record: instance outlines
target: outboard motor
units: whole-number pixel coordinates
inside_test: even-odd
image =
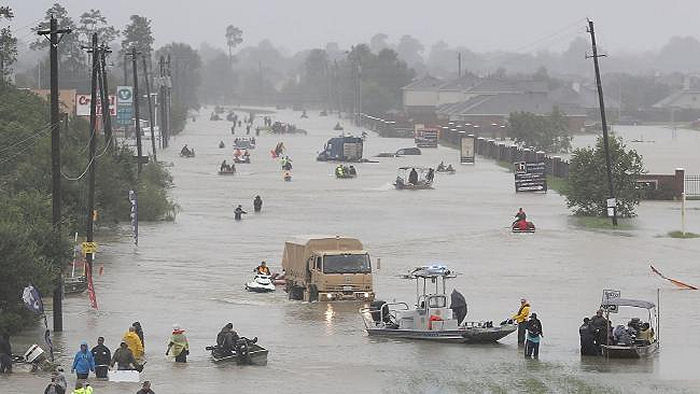
[[[371,312],[370,313],[374,322],[378,324],[382,322],[382,314],[384,323],[390,323],[391,321],[389,308],[385,301],[381,300],[376,300],[370,303],[370,308]]]

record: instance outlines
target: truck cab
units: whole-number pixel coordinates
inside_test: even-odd
[[[287,289],[290,299],[301,299],[309,301],[365,300],[371,301],[374,297],[372,277],[372,265],[369,253],[362,248],[362,244],[358,240],[347,238],[332,237],[310,239],[304,242],[286,242],[282,265],[287,275]]]

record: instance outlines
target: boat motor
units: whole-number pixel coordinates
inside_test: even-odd
[[[374,322],[378,324],[382,322],[382,317],[384,323],[388,323],[391,321],[389,308],[385,301],[381,300],[374,300],[370,305],[370,313]]]

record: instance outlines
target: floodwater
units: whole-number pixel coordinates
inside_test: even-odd
[[[650,261],[667,275],[699,285],[698,257],[700,241],[667,238],[667,232],[680,229],[679,204],[672,202],[644,202],[630,226],[618,231],[589,229],[570,216],[563,198],[556,194],[514,194],[512,173],[481,157],[474,166],[458,166],[456,175],[438,174],[434,191],[396,191],[391,184],[398,166],[458,163],[458,152],[449,148],[425,149],[422,156],[378,159],[379,163],[358,164],[358,179],[340,180],[333,178],[333,164],[316,162],[314,157],[333,132],[336,117],[299,118],[299,112],[283,111],[271,115],[277,120],[294,122],[309,135],[260,136],[250,165],[239,165],[236,177],[217,176],[218,163],[231,157],[229,122],[210,122],[206,110],[158,158],[171,163],[176,187],[171,191],[182,210],[174,223],[141,223],[139,247],[132,245],[126,225],[117,231],[103,232],[95,267],[104,266],[104,275],[95,278],[100,311],[91,310],[86,295],[66,298],[64,331],[53,339],[66,366],[83,338],[92,346],[100,334],[112,350],[133,320],[143,323],[148,364],[142,374],[158,393],[282,391],[292,393],[360,392],[411,393],[489,392],[656,391],[698,392],[700,387],[696,355],[700,353],[700,293],[677,290],[650,274]],[[497,344],[472,346],[367,338],[355,304],[306,303],[287,300],[285,293],[251,294],[243,289],[260,259],[278,269],[285,239],[300,234],[343,234],[361,239],[381,268],[375,271],[375,289],[379,299],[414,301],[415,285],[397,276],[417,265],[441,262],[462,274],[447,285],[461,290],[469,303],[468,319],[501,321],[516,311],[520,297],[527,297],[545,326],[540,360],[525,360],[517,348],[515,334]],[[620,289],[625,297],[656,300],[657,287],[661,289],[661,351],[654,359],[629,362],[580,358],[577,331],[583,317],[594,313],[604,288]],[[697,166],[697,134],[682,132],[677,139],[661,138],[671,131],[660,127],[629,130],[631,138],[657,139],[656,144],[643,144],[648,167],[670,173],[676,166]],[[256,337],[270,350],[268,367],[244,367],[212,364],[204,347],[213,343],[216,333],[229,320],[241,336]],[[175,365],[164,357],[167,338],[174,322],[186,328],[192,350],[187,365]],[[48,376],[20,372],[0,379],[0,391],[14,393],[42,390]],[[367,157],[413,145],[410,140],[380,138],[371,132],[364,148]],[[283,140],[294,163],[293,182],[283,182],[278,162],[270,158],[269,150]],[[522,206],[538,227],[537,235],[512,235],[508,227],[517,208]],[[136,392],[137,384],[93,382],[97,393]],[[16,352],[33,342],[42,343],[39,327],[13,339]],[[700,232],[700,203],[688,202],[688,231]],[[196,149],[197,158],[185,159],[177,156],[183,143]],[[239,203],[250,212],[239,223],[233,220],[233,208]],[[259,193],[264,201],[263,213],[252,213],[252,198]],[[653,155],[654,148],[663,149],[658,168]],[[225,140],[227,149],[217,149],[218,141]]]

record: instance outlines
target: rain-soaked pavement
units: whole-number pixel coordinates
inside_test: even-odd
[[[678,202],[644,202],[631,226],[616,232],[586,228],[572,218],[559,194],[514,194],[512,174],[488,160],[477,158],[476,166],[458,166],[456,175],[438,175],[434,191],[395,191],[391,185],[397,167],[404,165],[435,165],[442,160],[456,165],[458,153],[450,148],[424,149],[422,156],[382,159],[377,164],[358,164],[359,178],[341,181],[333,177],[333,164],[314,161],[317,152],[334,132],[335,117],[299,118],[299,114],[284,110],[272,116],[277,120],[293,122],[310,133],[306,136],[260,136],[250,165],[238,165],[238,175],[224,178],[215,174],[222,159],[231,157],[229,122],[209,122],[207,111],[186,129],[159,158],[171,163],[176,186],[171,193],[183,209],[174,223],[141,223],[139,247],[134,246],[125,225],[118,232],[102,231],[96,265],[104,265],[104,274],[95,280],[100,311],[90,309],[86,295],[66,298],[64,331],[53,339],[65,366],[83,338],[93,344],[101,334],[113,350],[131,322],[139,320],[144,327],[147,360],[142,379],[150,379],[157,393],[285,391],[290,393],[415,392],[620,391],[700,391],[696,354],[700,354],[700,293],[677,290],[649,274],[650,261],[671,277],[699,284],[698,257],[700,241],[671,239],[664,234],[681,227]],[[449,284],[463,292],[469,304],[468,320],[503,320],[517,309],[519,297],[527,297],[545,326],[540,361],[524,360],[512,334],[498,344],[471,346],[367,338],[355,304],[302,303],[287,300],[286,293],[250,294],[242,287],[260,259],[279,267],[284,240],[297,234],[343,234],[360,238],[375,260],[381,257],[381,269],[375,271],[375,289],[379,299],[414,301],[415,286],[396,276],[417,265],[441,261],[462,274]],[[661,352],[651,360],[627,362],[580,358],[577,330],[583,317],[594,313],[604,287],[621,289],[624,296],[656,300],[656,288],[661,288]],[[700,133],[654,127],[618,127],[617,132],[629,139],[654,139],[655,143],[629,144],[645,154],[646,164],[652,171],[672,173],[674,167],[685,166],[690,174],[700,172],[697,150]],[[257,336],[270,351],[268,367],[245,367],[212,364],[204,347],[212,343],[218,330],[230,320],[242,336]],[[186,365],[175,365],[163,355],[172,323],[180,323],[187,331],[192,351]],[[0,393],[40,392],[48,376],[19,372],[0,379]],[[283,140],[294,163],[293,182],[282,182],[278,162],[270,158],[269,150]],[[367,157],[413,145],[411,140],[383,139],[371,133],[364,148]],[[521,205],[539,228],[536,235],[513,235],[508,228],[512,215]],[[136,392],[137,384],[93,382],[96,393]],[[39,327],[13,339],[16,352],[33,342],[42,343]],[[700,203],[688,202],[688,231],[700,232]],[[184,160],[176,155],[183,144],[196,148],[197,158]],[[233,220],[233,208],[240,202],[249,212],[240,223]],[[252,198],[259,193],[264,201],[263,213],[252,214]],[[576,145],[591,143],[592,136],[577,138]],[[228,148],[216,147],[223,138]]]

